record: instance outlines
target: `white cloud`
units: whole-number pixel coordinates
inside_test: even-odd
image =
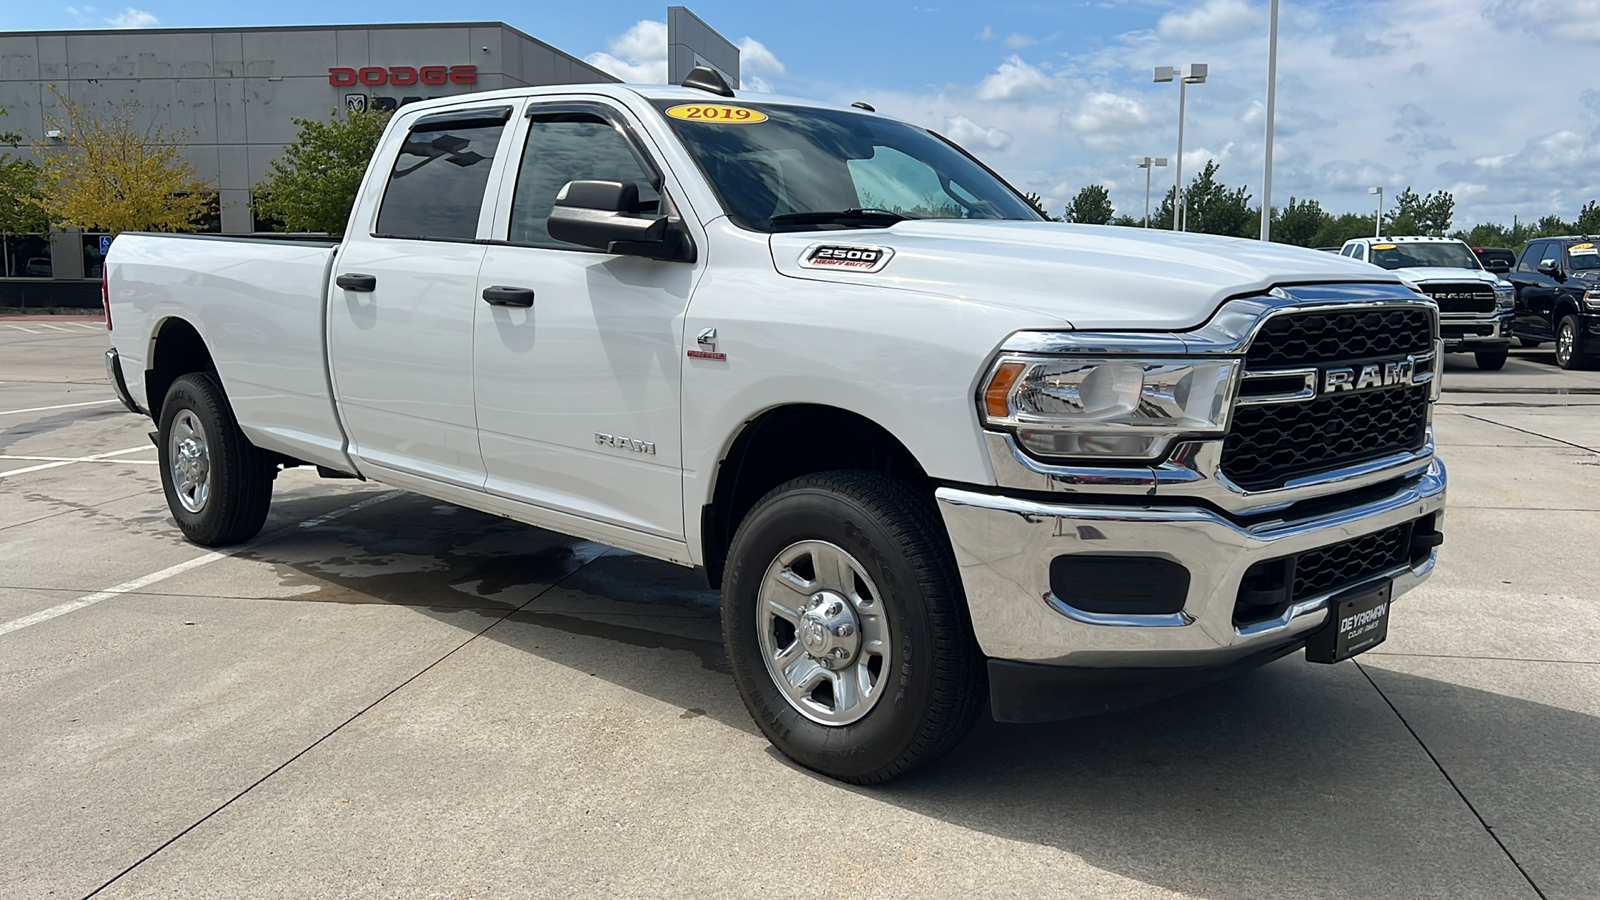
[[[1080,132],[1095,132],[1146,125],[1150,121],[1150,117],[1140,100],[1122,95],[1106,92],[1099,92],[1086,96],[1077,114],[1072,117],[1071,125]]]
[[[1600,39],[1600,0],[1501,0],[1487,9],[1484,16],[1502,27],[1517,27],[1546,39],[1585,41]]]
[[[1242,0],[1208,0],[1201,7],[1186,13],[1170,12],[1162,16],[1157,25],[1157,32],[1162,39],[1182,41],[1201,41],[1232,37],[1249,28],[1256,26],[1258,19],[1257,11]]]
[[[1028,35],[1020,33],[1012,33],[1003,42],[1006,47],[1013,50],[1028,47],[1039,43],[1039,40]]]
[[[1002,149],[1010,144],[1012,139],[1010,134],[998,128],[981,126],[965,116],[946,117],[942,131],[946,136],[960,144],[970,147],[982,146],[991,149]]]
[[[1017,56],[1011,56],[980,82],[976,90],[976,97],[981,100],[1008,100],[1048,91],[1051,87],[1050,78],[1042,70],[1027,63]]]
[[[586,62],[628,83],[651,84],[664,84],[667,80],[667,27],[664,21],[641,20],[619,37],[608,41],[607,52],[592,53],[584,58]]]
[[[976,39],[982,41],[987,41],[992,39],[994,35],[993,29],[991,25],[985,25],[982,31],[975,36]]]
[[[642,19],[622,35],[609,41],[605,52],[595,52],[584,57],[586,62],[629,83],[650,84],[665,84],[668,77],[668,32],[666,22]],[[787,74],[786,66],[762,42],[747,36],[737,42],[740,52],[741,88],[770,93],[774,88],[768,77],[781,77]]]
[[[160,24],[157,16],[150,12],[129,7],[124,8],[121,12],[110,16],[102,16],[98,8],[94,6],[70,7],[64,9],[79,24],[94,26],[107,25],[114,28],[124,29],[147,28],[155,27]]]
[[[108,24],[115,28],[149,28],[159,25],[159,20],[155,15],[147,11],[127,7],[120,13],[108,19]]]
[[[786,67],[764,44],[748,36],[739,40],[741,80],[747,75],[753,75],[781,77],[787,75]]]

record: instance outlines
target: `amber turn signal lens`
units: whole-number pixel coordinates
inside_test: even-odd
[[[1007,362],[998,367],[984,391],[984,405],[988,416],[994,419],[1006,419],[1010,414],[1008,398],[1013,386],[1026,367],[1023,363]]]

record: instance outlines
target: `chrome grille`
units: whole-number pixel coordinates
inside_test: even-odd
[[[1322,393],[1309,400],[1237,406],[1223,446],[1221,468],[1229,480],[1246,491],[1282,489],[1287,482],[1406,451],[1420,450],[1425,444],[1431,385],[1419,385],[1351,393]],[[1307,366],[1352,366],[1432,351],[1436,325],[1432,310],[1416,306],[1365,310],[1288,313],[1270,319],[1247,348],[1245,373],[1255,375]]]
[[[1435,301],[1442,313],[1449,314],[1493,313],[1496,308],[1496,300],[1493,288],[1478,282],[1466,283],[1433,283],[1421,285],[1421,290]]]

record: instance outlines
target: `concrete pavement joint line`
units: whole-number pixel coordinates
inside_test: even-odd
[[[9,622],[0,623],[0,636],[38,624],[108,599],[137,591],[142,588],[248,549],[253,549],[294,532],[278,532],[260,540],[250,542],[226,551],[214,551],[99,592],[92,593]],[[397,489],[299,523],[301,529],[317,526],[354,512],[402,495]]]
[[[13,475],[23,474],[55,468],[82,462],[99,461],[109,458],[137,452],[156,449],[150,446],[141,446],[126,449],[72,459],[66,461],[46,463],[34,466],[0,472],[0,479]]]
[[[1588,666],[1600,666],[1600,660],[1570,660],[1472,655],[1412,653],[1372,650],[1368,652],[1375,657],[1393,657],[1439,659],[1451,659],[1498,662],[1522,662],[1546,664],[1568,664]]]
[[[1545,894],[1486,821],[1404,716],[1358,660],[1353,660],[1357,669],[1389,707],[1465,805],[1541,900],[1548,900]]]
[[[1556,437],[1542,434],[1515,426],[1502,423],[1471,414],[1462,414],[1464,417],[1510,429],[1531,436],[1539,437],[1592,453],[1600,453],[1599,450]]]
[[[510,609],[440,657],[377,698],[326,733],[229,799],[136,861],[85,896],[82,900],[89,900],[206,822],[316,748],[362,716],[466,647],[512,615],[525,609],[542,595],[554,589],[605,554],[601,554],[585,562],[566,575],[549,584],[520,606]],[[396,495],[404,492],[395,490]]]
[[[25,409],[4,411],[0,411],[0,416],[29,413],[107,404],[121,402],[114,398],[71,404],[67,404]]]

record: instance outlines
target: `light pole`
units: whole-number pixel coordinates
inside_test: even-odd
[[[1381,237],[1381,227],[1383,203],[1383,188],[1380,186],[1370,187],[1368,193],[1377,195],[1377,212],[1375,218],[1375,237]]]
[[[1180,69],[1173,67],[1156,67],[1154,71],[1154,83],[1166,83],[1177,79],[1180,84],[1180,102],[1178,132],[1178,144],[1175,168],[1174,221],[1174,230],[1182,232],[1185,228],[1184,189],[1182,175],[1182,163],[1186,99],[1186,89],[1189,84],[1201,84],[1207,80],[1208,64],[1187,64]]]
[[[1151,178],[1154,167],[1165,167],[1168,163],[1167,158],[1154,158],[1146,156],[1138,159],[1136,167],[1146,170],[1147,176],[1147,186],[1145,204],[1144,227],[1149,228],[1151,187]]]
[[[1275,93],[1279,0],[1271,0],[1269,22],[1269,54],[1268,77],[1265,114],[1265,137],[1264,170],[1260,239],[1265,242],[1270,240],[1271,199],[1275,110]]]

